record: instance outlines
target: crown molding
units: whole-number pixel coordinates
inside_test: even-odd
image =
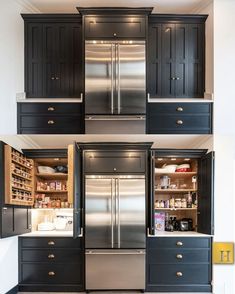
[[[28,11],[26,12],[37,13],[41,13],[41,12],[37,7],[32,4],[27,0],[13,0]]]

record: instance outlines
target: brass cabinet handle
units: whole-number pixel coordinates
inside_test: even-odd
[[[50,259],[54,259],[55,257],[55,255],[53,254],[49,254],[48,257]]]
[[[48,124],[51,125],[55,123],[53,120],[48,120]]]
[[[58,80],[61,78],[57,77],[54,79]]]
[[[53,271],[51,271],[47,273],[49,274],[47,275],[51,276],[55,276],[55,272]]]
[[[51,77],[51,80],[55,80],[55,77]]]
[[[115,34],[114,32],[113,36],[117,36],[116,32]]]
[[[115,171],[118,169],[114,168],[112,169]]]
[[[54,111],[56,109],[53,107],[48,107],[48,111]]]
[[[176,275],[178,277],[182,277],[183,275],[183,273],[181,272],[177,272]]]
[[[178,259],[182,259],[183,257],[183,255],[181,254],[177,254],[176,257]]]
[[[48,245],[55,245],[55,242],[53,241],[48,241]]]
[[[171,80],[175,80],[177,78],[173,77],[172,76]]]
[[[175,244],[178,246],[183,246],[183,242],[179,241]]]
[[[178,77],[176,78],[174,79],[176,80],[180,80],[180,78]]]
[[[182,120],[177,120],[176,122],[178,125],[182,125],[183,123],[183,121]]]
[[[183,108],[182,107],[178,107],[176,110],[179,112],[182,112],[183,110]]]

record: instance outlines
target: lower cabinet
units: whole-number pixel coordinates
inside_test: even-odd
[[[82,241],[80,238],[74,239],[67,237],[57,237],[53,238],[45,237],[19,237],[19,291],[62,291],[66,292],[73,291],[84,291],[84,253]]]
[[[212,288],[211,283],[212,279],[211,258],[211,237],[181,237],[183,238],[175,237],[151,237],[147,239],[146,270],[146,291],[153,292],[211,292]]]

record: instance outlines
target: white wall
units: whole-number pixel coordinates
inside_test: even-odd
[[[16,93],[20,93],[24,92],[24,25],[23,20],[20,15],[20,13],[27,12],[32,12],[31,7],[26,7],[20,4],[20,2],[12,0],[0,0],[0,10],[1,14],[0,21],[0,109],[1,113],[0,118],[0,134],[16,134]]]

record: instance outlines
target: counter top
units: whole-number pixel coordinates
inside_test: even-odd
[[[21,235],[20,237],[73,237],[73,231],[58,231],[52,230],[54,231],[35,231]]]
[[[148,235],[148,237],[154,237],[152,238],[159,237],[211,237],[211,235],[204,234],[192,231],[184,231],[186,232],[178,231],[171,232],[163,231],[158,231],[154,236],[152,235]]]
[[[18,98],[16,99],[17,103],[81,103],[84,102],[80,99],[82,98],[29,98],[21,99],[23,98]]]
[[[179,103],[177,102],[184,103],[213,103],[213,101],[212,99],[196,98],[149,98],[148,101],[148,103]]]

